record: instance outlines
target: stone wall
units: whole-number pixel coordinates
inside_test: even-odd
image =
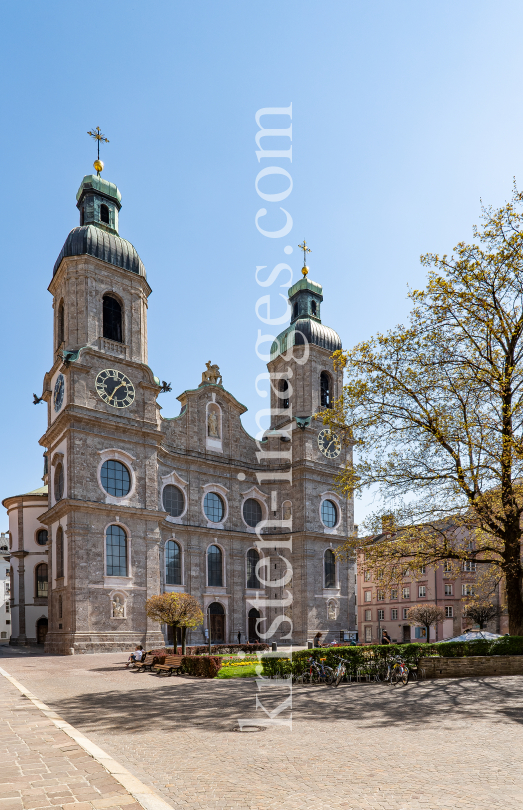
[[[500,675],[523,675],[523,656],[519,655],[507,656],[475,656],[459,658],[448,658],[426,657],[420,659],[420,667],[424,669],[426,678],[457,678]]]

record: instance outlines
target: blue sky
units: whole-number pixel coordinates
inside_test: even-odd
[[[408,312],[407,287],[423,285],[420,253],[450,251],[458,240],[471,238],[471,225],[479,220],[480,202],[501,205],[510,195],[513,175],[522,183],[522,4],[518,2],[320,1],[218,2],[52,2],[3,3],[0,45],[2,192],[0,196],[0,241],[3,283],[2,428],[1,498],[41,485],[42,451],[37,442],[45,430],[46,408],[32,405],[32,392],[41,393],[44,372],[52,365],[52,307],[48,286],[55,260],[70,229],[78,224],[75,195],[83,175],[90,173],[95,152],[86,130],[99,125],[111,141],[103,150],[104,176],[119,186],[123,199],[119,232],[136,246],[145,264],[153,293],[149,301],[149,363],[158,376],[172,383],[173,393],[160,396],[166,417],[179,413],[178,393],[198,385],[207,359],[221,366],[225,387],[249,408],[243,424],[254,433],[256,412],[267,404],[255,391],[255,378],[264,368],[254,349],[260,323],[254,310],[258,298],[269,293],[277,315],[283,308],[277,285],[263,289],[255,281],[255,268],[289,261],[297,280],[301,264],[297,244],[305,237],[312,248],[309,276],[324,285],[323,322],[338,330],[346,347],[405,320]],[[293,103],[293,160],[273,160],[292,175],[293,190],[283,203],[265,203],[255,192],[255,175],[272,162],[255,156],[256,110]],[[279,204],[291,213],[294,227],[286,238],[263,237],[255,228],[255,212],[266,205],[268,227],[276,227]],[[259,183],[265,194],[284,190],[287,179],[269,176]],[[361,521],[367,499],[355,507]],[[286,244],[295,247],[291,256],[283,254]]]

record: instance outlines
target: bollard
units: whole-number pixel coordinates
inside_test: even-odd
[[[307,648],[309,649],[313,649],[313,642],[311,641],[307,641]]]
[[[275,652],[277,651],[277,642],[272,642],[272,651]]]

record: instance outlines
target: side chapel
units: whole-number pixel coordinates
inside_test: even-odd
[[[44,376],[43,395],[48,411],[48,427],[40,442],[45,451],[44,487],[3,500],[10,522],[12,644],[44,643],[47,652],[66,654],[126,650],[138,643],[150,649],[171,641],[166,630],[146,617],[146,598],[165,591],[191,592],[202,604],[206,623],[188,634],[188,643],[203,644],[210,626],[212,642],[235,642],[237,637],[303,644],[319,630],[328,642],[355,628],[355,568],[352,562],[336,560],[334,550],[353,530],[353,503],[334,490],[333,478],[352,452],[314,416],[330,405],[342,386],[341,372],[334,370],[331,355],[342,346],[337,332],[321,323],[322,286],[308,278],[306,266],[301,279],[289,289],[292,320],[272,345],[270,361],[272,424],[260,444],[243,429],[241,418],[246,409],[224,386],[218,367],[208,362],[199,385],[179,394],[180,414],[164,419],[157,398],[164,388],[147,364],[147,302],[151,291],[143,263],[133,245],[119,235],[120,190],[97,173],[83,177],[76,198],[80,224],[69,233],[54,266],[49,289],[53,304],[52,366]],[[258,544],[255,526],[267,520]],[[292,567],[292,579],[282,558],[287,557]],[[289,361],[291,350],[300,362]]]

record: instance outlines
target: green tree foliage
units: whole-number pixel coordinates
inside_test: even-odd
[[[357,463],[342,470],[339,485],[349,494],[374,485],[381,494],[381,506],[369,522],[375,536],[364,541],[353,537],[342,550],[353,555],[362,547],[364,567],[384,571],[389,585],[407,563],[413,572],[449,559],[458,571],[468,562],[476,562],[488,578],[505,579],[510,634],[523,635],[522,569],[521,556],[523,486],[523,197],[515,188],[512,201],[498,209],[484,208],[481,228],[475,228],[473,244],[459,243],[453,256],[426,254],[421,263],[430,268],[426,289],[409,292],[412,308],[409,324],[380,334],[348,351],[335,353],[335,362],[347,372],[342,398],[323,420],[342,432],[347,444],[357,443]],[[376,542],[377,527],[384,515],[393,515],[394,526]]]

